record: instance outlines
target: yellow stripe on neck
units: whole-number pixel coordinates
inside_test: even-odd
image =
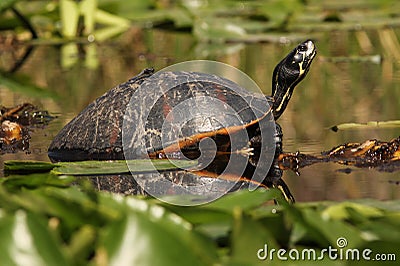
[[[290,87],[289,87],[282,99],[280,105],[275,109],[277,112],[281,112],[280,111],[283,107],[283,106],[285,102],[287,97],[287,101],[289,101],[291,96],[290,89],[291,91]]]
[[[304,61],[300,63],[299,64],[299,73],[300,71],[299,76],[301,76],[305,73],[305,69],[303,69],[303,65]]]

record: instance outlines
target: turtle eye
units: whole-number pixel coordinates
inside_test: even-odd
[[[306,52],[308,48],[307,45],[303,44],[301,44],[300,46],[299,44],[298,50],[301,52]]]
[[[294,56],[294,61],[295,63],[299,63],[303,61],[303,55],[298,53],[295,55]]]

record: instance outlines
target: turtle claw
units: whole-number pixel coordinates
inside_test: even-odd
[[[234,153],[243,155],[244,156],[252,156],[254,155],[253,150],[254,152],[254,148],[248,147],[249,148],[245,148],[235,151]]]

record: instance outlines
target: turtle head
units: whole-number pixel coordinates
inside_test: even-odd
[[[272,83],[272,90],[273,104],[272,109],[274,114],[274,118],[278,119],[284,111],[290,99],[296,85],[305,77],[309,70],[312,61],[316,54],[316,47],[312,40],[308,40],[301,43],[282,60],[274,69]]]

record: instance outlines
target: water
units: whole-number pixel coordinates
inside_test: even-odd
[[[216,60],[235,66],[253,78],[266,94],[270,93],[272,71],[274,67],[298,42],[287,45],[273,44],[198,44],[189,34],[150,30],[146,31],[132,30],[115,41],[97,45],[82,46],[82,52],[77,56],[68,56],[64,48],[53,46],[37,46],[17,74],[26,76],[37,86],[46,88],[56,93],[59,97],[54,99],[29,91],[21,92],[11,91],[6,88],[0,87],[0,100],[3,105],[9,106],[30,102],[60,116],[44,129],[35,129],[32,133],[30,155],[23,152],[1,156],[0,160],[19,159],[48,160],[46,151],[51,140],[63,126],[88,104],[113,86],[125,81],[147,67],[159,69],[175,63],[196,59]],[[315,154],[346,142],[360,142],[374,138],[387,141],[400,135],[398,129],[369,129],[332,132],[328,128],[333,125],[346,122],[388,121],[400,118],[400,73],[399,60],[376,31],[367,31],[372,47],[367,51],[358,41],[358,32],[312,33],[309,38],[315,39],[318,50],[317,56],[306,79],[297,87],[287,109],[279,121],[284,133],[284,150],[288,152],[300,151],[304,153]],[[298,201],[358,199],[356,198],[396,199],[400,198],[400,187],[394,183],[400,181],[400,172],[386,173],[370,169],[360,169],[334,164],[317,164],[300,170],[300,177],[291,171],[286,171],[283,177]],[[382,63],[377,63],[372,60],[381,57]],[[399,36],[399,31],[393,32]]]

